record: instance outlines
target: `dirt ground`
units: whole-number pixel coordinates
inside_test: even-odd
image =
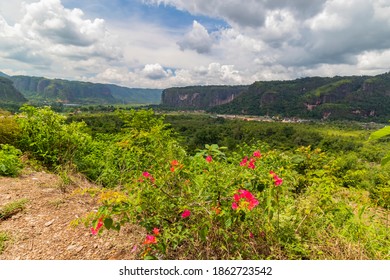
[[[57,176],[44,171],[34,171],[26,168],[20,176],[16,178],[0,177],[0,207],[10,202],[24,198],[29,200],[25,209],[8,219],[0,221],[0,232],[6,232],[10,237],[5,249],[0,255],[0,260],[106,260],[110,259],[131,260],[136,258],[136,253],[133,249],[135,245],[142,243],[144,235],[141,229],[134,226],[123,227],[119,233],[114,231],[105,231],[100,235],[92,235],[89,229],[82,224],[76,227],[71,227],[70,223],[79,217],[83,217],[88,213],[97,209],[98,205],[89,195],[75,195],[73,190],[87,187],[91,185],[88,181],[80,177],[72,177],[73,185],[67,187],[64,193],[61,183],[61,179]]]

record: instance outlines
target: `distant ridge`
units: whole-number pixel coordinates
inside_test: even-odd
[[[156,89],[129,88],[110,84],[94,83],[78,81],[72,81],[60,79],[50,79],[42,77],[22,76],[23,75],[13,76],[8,76],[7,74],[0,72],[0,77],[4,77],[12,80],[14,86],[27,100],[35,102],[53,102],[66,104],[68,103],[84,105],[95,104],[159,104],[161,101],[161,94],[162,90]]]
[[[162,107],[181,109],[200,109],[219,114],[234,114],[285,117],[294,117],[318,119],[338,119],[368,121],[382,121],[387,122],[390,118],[390,72],[374,76],[361,76],[309,77],[286,81],[257,81],[245,89],[232,94],[227,94],[233,88],[225,87],[220,87],[217,91],[215,86],[172,88],[164,90],[162,97]]]

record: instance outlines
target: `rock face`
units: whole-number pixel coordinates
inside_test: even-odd
[[[205,109],[225,104],[232,102],[235,98],[248,89],[248,86],[190,86],[188,87],[178,87],[165,89],[162,93],[162,106],[167,107],[187,109]]]
[[[256,82],[249,86],[248,90],[242,93],[229,103],[213,107],[209,110],[214,113],[235,114],[266,115],[323,119],[345,119],[367,121],[386,121],[390,119],[390,72],[375,76],[352,76],[342,77],[338,76],[330,78],[315,77],[298,79],[289,81],[280,81]]]
[[[7,78],[3,77],[0,77],[0,102],[3,103],[22,103],[27,101],[27,100],[13,85],[12,81]]]

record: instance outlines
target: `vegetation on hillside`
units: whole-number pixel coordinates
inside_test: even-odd
[[[120,230],[125,223],[139,224],[147,230],[143,243],[133,248],[140,258],[151,259],[390,259],[389,220],[390,197],[389,193],[390,167],[379,163],[383,147],[389,146],[385,138],[373,140],[369,149],[365,144],[370,133],[354,128],[329,127],[323,128],[307,125],[303,127],[280,124],[264,127],[248,121],[245,126],[217,118],[214,124],[218,132],[218,121],[222,126],[222,130],[242,129],[242,139],[252,139],[238,143],[225,148],[206,137],[210,142],[202,147],[184,147],[173,127],[178,127],[179,120],[172,118],[172,126],[168,125],[162,116],[157,115],[151,110],[118,111],[113,115],[118,121],[108,125],[106,131],[92,127],[102,115],[87,119],[91,122],[74,122],[46,107],[36,108],[25,106],[15,118],[20,131],[10,144],[40,160],[46,167],[54,171],[78,171],[102,187],[83,190],[98,197],[99,210],[73,222],[86,224],[92,234],[98,234],[105,229]],[[188,118],[188,130],[198,122],[198,135],[206,134],[207,128],[203,126],[202,119]],[[336,138],[353,140],[353,145],[348,147],[347,142],[334,146],[330,145]],[[324,150],[309,144],[322,141]],[[309,142],[300,142],[295,139],[299,136]],[[180,128],[185,132],[185,126],[183,121]],[[260,138],[268,130],[267,138]],[[228,140],[228,132],[224,137]]]

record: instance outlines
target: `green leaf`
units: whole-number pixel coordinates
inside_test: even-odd
[[[226,228],[230,228],[232,224],[232,221],[230,217],[225,221],[225,226]]]
[[[382,159],[381,164],[382,166],[386,164],[390,161],[390,154],[388,154]]]
[[[200,233],[200,237],[202,241],[206,241],[206,240],[208,233],[208,226],[206,226],[202,228],[199,233]]]
[[[111,218],[107,218],[105,219],[104,220],[104,225],[106,228],[107,229],[111,229],[113,224],[113,220]]]
[[[390,135],[390,126],[387,126],[379,130],[374,132],[370,135],[369,140],[374,140],[382,138],[386,136]]]

